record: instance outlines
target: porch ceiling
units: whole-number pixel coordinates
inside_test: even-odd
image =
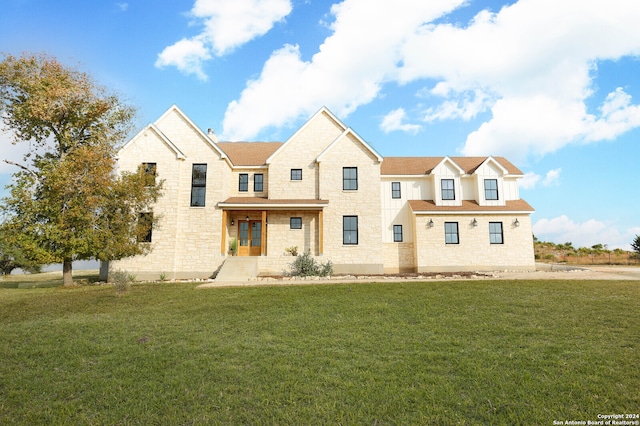
[[[321,210],[329,204],[329,200],[305,199],[270,199],[258,197],[231,197],[226,200],[218,203],[218,207],[227,210],[234,210],[238,209],[245,210],[288,210],[292,209],[303,210]]]

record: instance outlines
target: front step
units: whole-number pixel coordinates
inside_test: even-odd
[[[257,257],[245,256],[234,256],[230,257],[227,257],[222,266],[215,279],[216,282],[229,282],[246,281],[257,276],[258,272],[258,261]]]

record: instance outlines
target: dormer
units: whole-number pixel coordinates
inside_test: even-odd
[[[465,171],[449,157],[444,157],[433,169],[431,173],[433,177],[435,200],[436,205],[443,206],[461,206],[463,198],[461,180],[461,176],[465,175]]]
[[[474,182],[478,196],[477,200],[479,205],[484,206],[502,206],[506,205],[506,192],[504,189],[504,177],[509,173],[507,169],[494,158],[490,156],[485,159],[476,169],[473,173]]]

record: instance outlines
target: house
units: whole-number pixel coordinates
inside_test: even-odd
[[[149,230],[146,241],[152,248],[151,254],[110,262],[111,268],[129,271],[141,279],[156,279],[162,274],[172,279],[210,277],[230,255],[230,242],[237,240],[237,256],[255,256],[260,274],[281,274],[293,260],[286,248],[297,245],[299,252],[308,251],[321,262],[332,260],[335,273],[376,274],[399,272],[461,271],[508,269],[535,270],[531,222],[532,207],[519,197],[517,180],[524,174],[503,157],[383,157],[353,130],[344,124],[326,108],[322,108],[285,142],[219,142],[215,134],[202,132],[177,106],[172,106],[158,120],[144,128],[120,149],[118,163],[119,170],[135,171],[142,163],[148,172],[164,182],[164,194],[149,212],[162,217],[158,227]]]

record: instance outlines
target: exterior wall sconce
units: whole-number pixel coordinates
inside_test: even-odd
[[[517,218],[516,218],[514,222],[513,221],[513,225],[516,227],[519,227],[520,225],[520,223]]]
[[[475,227],[479,226],[478,225],[478,222],[476,218],[474,218],[472,222],[472,226]]]
[[[234,226],[234,219],[231,219],[231,226]]]
[[[432,228],[434,225],[434,223],[432,219],[431,218],[427,224],[427,227],[430,228]]]

